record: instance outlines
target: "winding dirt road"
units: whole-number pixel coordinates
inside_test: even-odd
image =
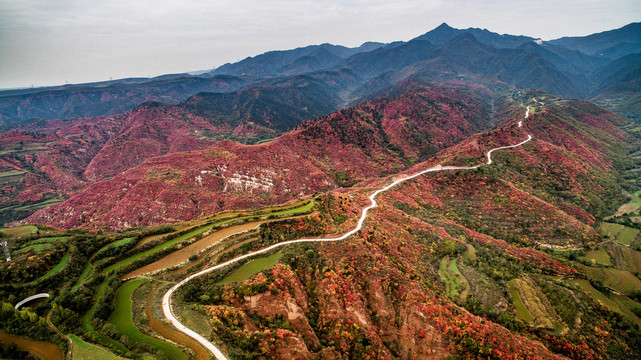
[[[296,243],[313,242],[330,242],[343,240],[358,232],[361,229],[369,211],[377,206],[376,198],[379,194],[387,191],[400,183],[407,181],[424,174],[440,171],[463,170],[471,170],[476,169],[483,165],[487,165],[492,164],[491,154],[495,151],[509,149],[519,147],[532,140],[532,136],[527,133],[527,139],[517,144],[513,145],[494,148],[487,152],[487,163],[469,167],[459,166],[443,166],[439,165],[422,171],[410,176],[395,180],[390,184],[376,191],[369,196],[371,204],[363,209],[362,213],[355,228],[339,237],[331,238],[301,239],[282,242],[241,256],[193,274],[189,276],[175,285],[166,292],[162,300],[162,306],[165,317],[180,331],[193,338],[214,354],[216,360],[227,360],[226,356],[211,342],[199,334],[180,323],[173,313],[171,305],[171,299],[174,292],[182,286],[193,279],[222,268],[247,258],[260,254],[268,252],[274,249]],[[522,127],[523,121],[529,117],[530,107],[528,106],[525,114],[524,119],[518,122],[518,127]],[[534,102],[539,102],[535,98]]]

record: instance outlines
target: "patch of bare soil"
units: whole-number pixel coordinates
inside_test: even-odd
[[[0,330],[0,342],[7,344],[14,344],[19,348],[27,351],[43,360],[63,360],[64,356],[59,347],[52,343],[28,339],[23,337],[10,334]]]

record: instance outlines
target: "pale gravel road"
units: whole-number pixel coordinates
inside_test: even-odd
[[[227,360],[226,356],[211,342],[199,334],[180,323],[173,313],[171,305],[171,298],[174,292],[183,285],[195,278],[245,259],[259,254],[268,252],[274,249],[291,244],[307,242],[327,242],[343,240],[356,233],[361,229],[369,211],[378,205],[374,197],[403,182],[427,173],[440,171],[461,170],[469,170],[476,169],[483,165],[488,165],[492,163],[491,155],[494,151],[515,148],[523,145],[532,140],[532,136],[527,133],[527,139],[517,144],[513,145],[494,148],[488,151],[487,156],[487,163],[470,167],[448,166],[443,166],[439,165],[422,171],[410,176],[396,180],[390,184],[376,191],[369,196],[371,204],[363,209],[362,213],[355,228],[339,237],[333,238],[301,239],[283,242],[243,255],[223,263],[214,266],[193,274],[184,279],[175,285],[164,294],[162,301],[162,306],[165,317],[180,331],[193,338],[200,343],[212,353],[217,360]],[[524,118],[528,118],[530,110],[528,105]],[[522,127],[523,120],[518,122],[518,127]],[[539,102],[535,98],[534,102]]]

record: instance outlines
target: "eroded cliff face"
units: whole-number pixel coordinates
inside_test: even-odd
[[[446,357],[448,353],[441,333],[431,325],[428,316],[407,304],[395,304],[376,281],[366,282],[367,286],[358,292],[350,292],[348,299],[342,299],[336,286],[336,272],[324,277],[315,271],[296,273],[287,265],[280,264],[269,270],[267,275],[260,273],[240,286],[245,289],[266,285],[267,291],[241,296],[230,288],[223,295],[229,305],[206,305],[206,310],[211,317],[214,330],[230,335],[224,327],[236,326],[237,330],[233,336],[236,340],[254,338],[258,339],[257,351],[267,358],[284,359],[395,358],[418,359],[433,359]]]

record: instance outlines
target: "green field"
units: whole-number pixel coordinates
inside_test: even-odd
[[[585,257],[590,260],[593,264],[597,264],[605,266],[611,266],[612,264],[610,256],[605,250],[603,247],[599,247],[596,249],[588,252]]]
[[[603,284],[617,291],[624,293],[628,293],[634,290],[638,290],[641,291],[641,280],[628,271],[609,268],[600,268],[584,267],[586,274],[591,279],[601,280]]]
[[[24,205],[13,208],[12,210],[19,211],[34,210],[38,210],[57,203],[61,202],[61,200],[57,199],[50,199],[31,204]]]
[[[106,274],[120,267],[127,265],[136,261],[142,258],[150,255],[154,253],[165,249],[177,243],[189,238],[197,235],[213,227],[215,225],[208,225],[194,230],[181,236],[154,247],[146,251],[137,254],[116,263],[104,269],[102,272]]]
[[[641,190],[638,190],[631,194],[630,200],[627,203],[622,206],[626,207],[631,208],[631,209],[641,207]]]
[[[282,257],[282,253],[278,252],[267,257],[260,258],[252,260],[246,263],[226,277],[217,283],[220,284],[224,284],[232,282],[240,282],[244,281],[248,279],[253,275],[276,264],[280,259]]]
[[[640,231],[639,229],[630,228],[623,225],[603,222],[600,225],[601,232],[609,237],[612,241],[626,245],[630,245],[635,238],[636,238]]]
[[[467,260],[472,261],[476,260],[476,251],[474,247],[470,244],[466,244],[466,250],[463,255],[463,258]]]
[[[29,235],[38,231],[37,227],[33,225],[22,225],[24,226],[20,226],[9,228],[4,228],[0,230],[1,231],[8,235],[17,236]]]
[[[76,360],[119,360],[124,358],[115,355],[110,352],[104,348],[84,341],[76,335],[70,334],[69,337],[72,341],[73,345],[72,358]]]
[[[639,233],[640,230],[628,227],[624,227],[618,234],[616,240],[616,242],[627,245],[630,245]]]
[[[66,253],[61,259],[59,263],[42,276],[37,279],[27,283],[20,284],[19,286],[29,286],[45,280],[49,278],[58,273],[64,269],[68,263],[71,257],[71,253]]]
[[[133,323],[132,308],[132,294],[146,279],[136,279],[128,282],[121,286],[116,293],[116,307],[114,312],[108,321],[113,324],[119,333],[127,336],[129,340],[135,343],[144,343],[166,354],[169,359],[186,359],[185,355],[178,347],[142,333]]]
[[[34,245],[45,244],[51,244],[55,242],[65,242],[71,237],[65,236],[61,236],[63,237],[46,237],[37,239],[30,241],[28,246]]]
[[[628,202],[622,205],[618,208],[616,212],[613,216],[619,216],[627,214],[633,214],[637,212],[641,206],[641,189],[631,194],[628,192],[629,198]],[[626,171],[626,173],[631,174],[640,170],[637,168]],[[639,158],[635,156],[635,160]]]
[[[33,243],[44,243],[59,242],[66,242],[71,237],[67,236],[62,236],[58,237],[47,237],[38,239],[32,242]]]
[[[527,323],[533,322],[534,318],[528,310],[521,298],[519,293],[518,288],[513,280],[508,282],[508,287],[511,299],[516,309],[516,314],[517,318]]]
[[[445,256],[440,263],[439,274],[444,282],[446,291],[446,296],[451,299],[462,302],[466,299],[469,292],[469,285],[466,280],[457,267],[456,263],[459,258],[450,259],[449,256]]]
[[[589,295],[599,303],[607,307],[611,310],[618,313],[623,314],[623,313],[619,306],[607,297],[602,293],[593,287],[591,285],[588,280],[580,279],[574,279],[568,281],[586,291],[585,292]]]
[[[90,257],[89,262],[83,271],[83,272],[74,285],[71,290],[74,291],[78,289],[82,284],[87,279],[94,274],[95,268],[91,262],[97,255],[101,252],[114,247],[121,246],[130,242],[134,239],[132,238],[123,238],[123,239],[113,242],[104,246],[97,251]]]
[[[556,314],[554,308],[550,306],[546,296],[540,290],[537,284],[528,277],[523,277],[514,279],[509,282],[510,289],[510,293],[514,300],[516,294],[532,318],[531,323],[534,327],[545,329],[548,333],[560,333],[565,327]],[[528,316],[522,312],[523,317]],[[517,308],[517,317],[518,315],[518,306]],[[514,301],[515,305],[518,302]]]
[[[641,327],[641,319],[630,310],[636,307],[641,308],[641,304],[634,301],[623,295],[613,293],[610,297],[620,308],[623,312],[625,314],[629,317],[636,323]]]
[[[634,192],[633,195],[630,200],[627,204],[634,206],[641,207],[641,190],[638,190]]]
[[[121,239],[106,245],[99,250],[93,255],[96,256],[102,252],[112,248],[122,246],[129,243],[135,239],[133,238],[125,238]]]
[[[624,227],[623,225],[611,223],[603,222],[599,224],[600,229],[603,234],[608,236],[612,239],[616,238],[616,236]]]
[[[0,155],[13,154],[33,154],[40,151],[46,150],[48,149],[47,145],[51,143],[29,142],[25,142],[21,144],[3,144],[0,151]]]
[[[16,254],[20,254],[30,252],[28,251],[38,252],[51,249],[53,248],[53,245],[49,243],[40,243],[42,244],[37,244],[26,246],[16,251]]]
[[[76,291],[85,281],[87,279],[94,274],[95,269],[94,268],[91,264],[88,264],[85,268],[83,272],[74,285],[71,290]]]
[[[271,213],[268,215],[281,215],[288,214],[301,213],[309,211],[313,208],[315,202],[311,201],[310,202],[299,207],[295,207]]]
[[[128,349],[118,342],[105,336],[98,334],[93,327],[91,323],[91,320],[93,317],[97,307],[100,300],[104,295],[104,291],[109,280],[107,277],[101,284],[98,289],[94,302],[89,310],[85,314],[82,318],[82,324],[86,331],[96,337],[97,340],[103,344],[110,346],[119,350],[124,353],[128,353],[130,351]]]
[[[71,257],[71,253],[66,253],[58,264],[44,275],[37,280],[38,281],[46,280],[48,278],[56,274],[66,267]]]
[[[4,171],[0,172],[0,178],[5,177],[20,175],[24,174],[27,172],[22,170],[10,169],[12,170]]]
[[[622,246],[623,260],[631,270],[633,273],[637,272],[641,273],[641,252]]]

